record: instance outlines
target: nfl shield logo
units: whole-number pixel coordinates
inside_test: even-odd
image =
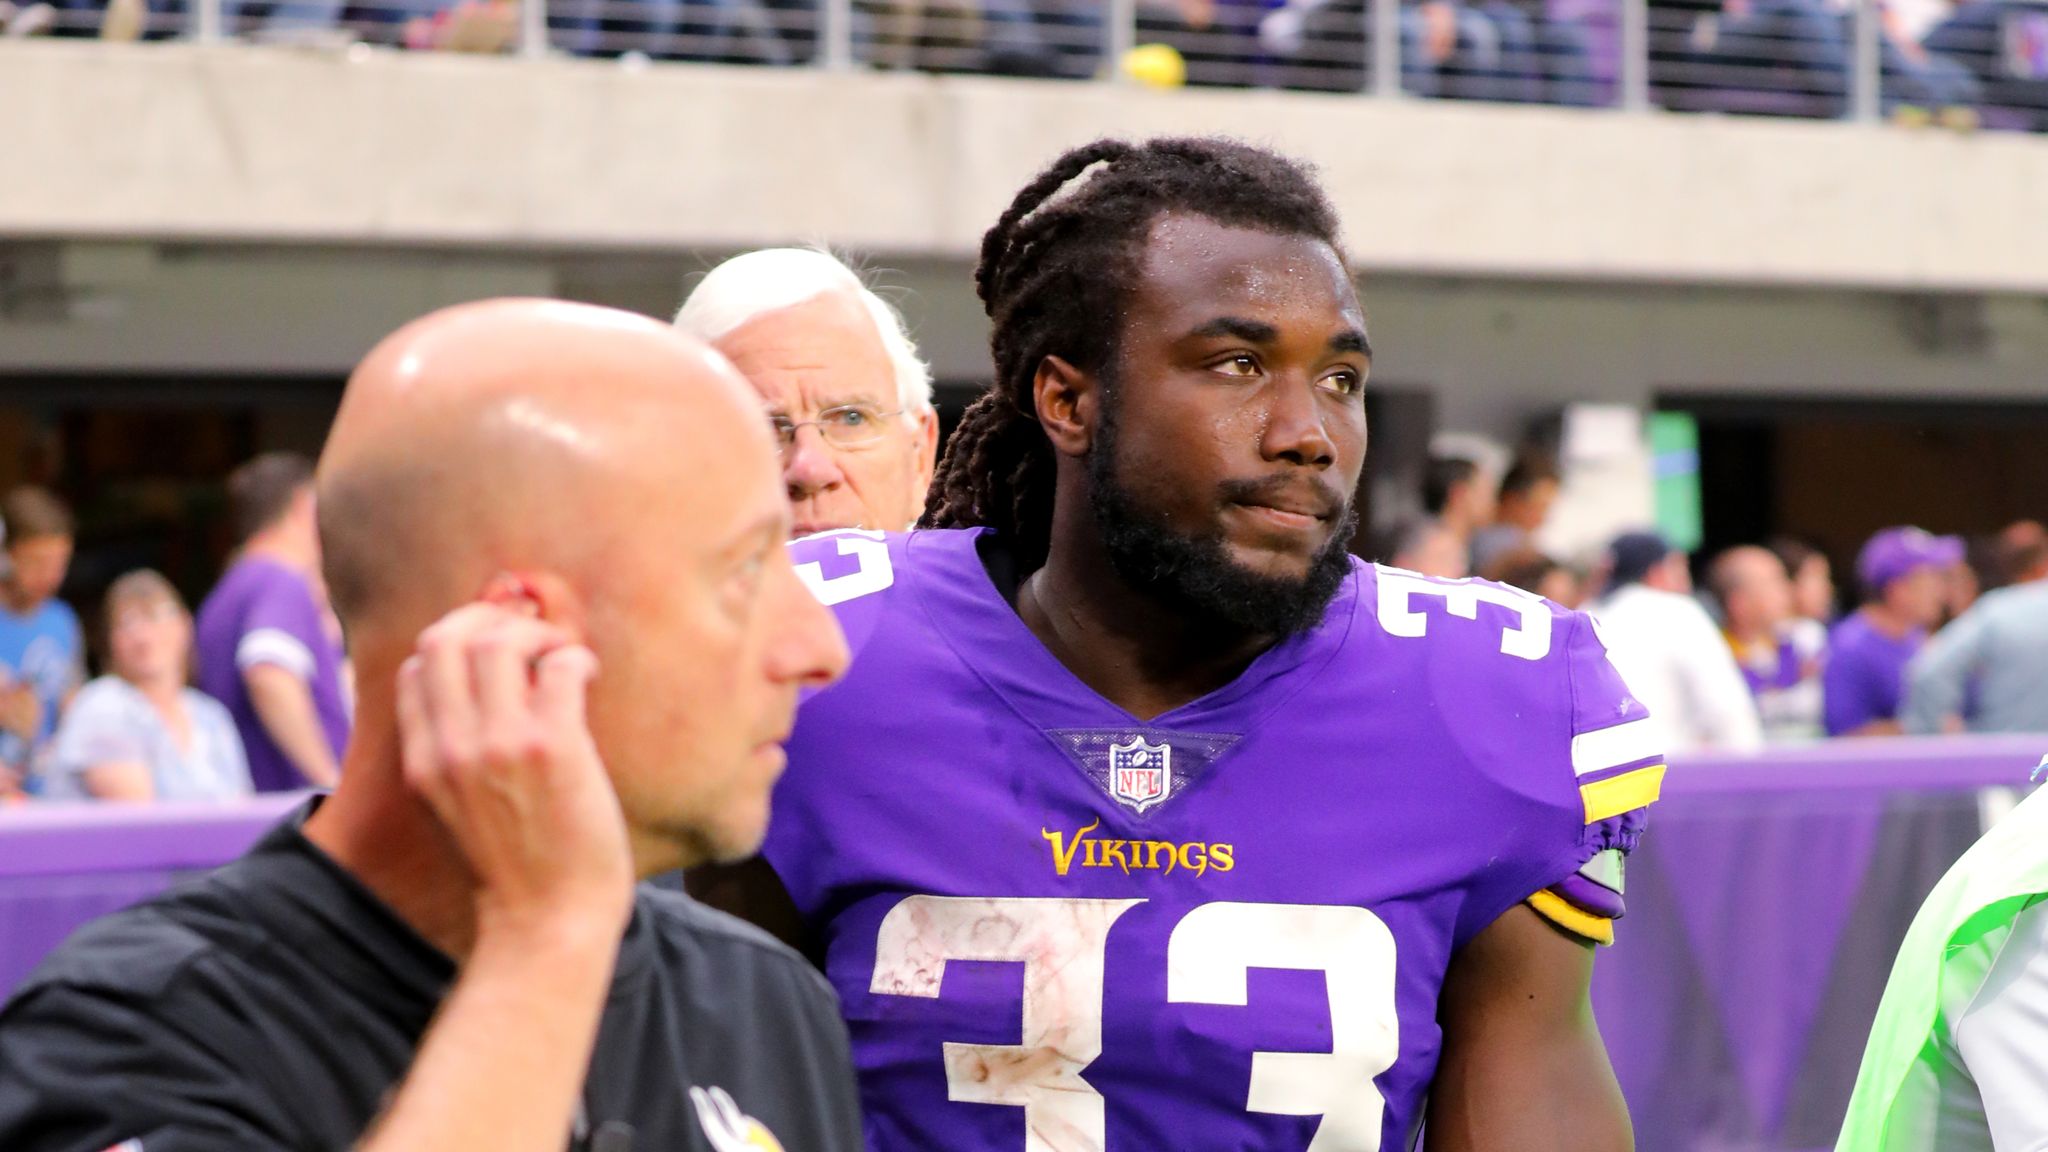
[[[1140,814],[1167,799],[1171,789],[1170,763],[1172,748],[1167,744],[1150,744],[1138,735],[1126,743],[1110,745],[1111,794],[1117,800]]]

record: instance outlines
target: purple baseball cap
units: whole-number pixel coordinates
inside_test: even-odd
[[[1877,532],[1863,547],[1858,556],[1857,571],[1863,586],[1873,594],[1922,567],[1951,567],[1964,561],[1965,550],[1962,540],[1954,536],[1936,536],[1916,527],[1894,527]]]

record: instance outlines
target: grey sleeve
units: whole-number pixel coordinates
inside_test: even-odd
[[[62,985],[46,985],[12,1001],[0,1015],[0,1147],[10,1152],[131,1152],[210,1152],[221,1149],[279,1152],[288,1146],[280,1134],[265,1130],[239,1072],[150,1013],[145,1002]]]
[[[1931,638],[1909,666],[1901,720],[1908,733],[1929,734],[1941,732],[1946,719],[1962,714],[1969,678],[1977,670],[1986,629],[1982,611],[1966,612]]]
[[[803,1047],[802,1075],[808,1082],[815,1104],[817,1127],[813,1143],[801,1145],[825,1152],[862,1152],[865,1145],[848,1032],[841,1015],[838,998],[825,979],[806,964],[793,965],[794,979],[801,987],[794,994],[803,1005],[808,1041]]]

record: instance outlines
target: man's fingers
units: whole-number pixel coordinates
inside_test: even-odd
[[[591,650],[581,645],[568,645],[554,650],[541,657],[536,667],[535,711],[548,730],[558,737],[574,732],[587,732],[586,698],[588,685],[598,672],[598,661]]]
[[[533,619],[508,617],[478,632],[469,641],[469,661],[476,695],[482,754],[488,759],[502,764],[527,755],[536,719],[532,702],[536,661],[570,641],[566,631]]]
[[[476,761],[479,750],[478,715],[469,665],[468,636],[438,626],[422,636],[414,661],[418,662],[419,696],[434,744],[434,757],[444,770],[460,770]]]
[[[459,643],[481,629],[516,615],[512,610],[499,604],[480,601],[467,604],[444,615],[420,635],[421,647],[439,643]]]
[[[395,680],[395,699],[404,776],[412,787],[433,799],[433,794],[442,784],[436,741],[424,702],[420,659],[414,656],[402,664]]]

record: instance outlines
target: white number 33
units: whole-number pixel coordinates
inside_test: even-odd
[[[965,898],[920,895],[905,898],[891,909],[880,926],[872,993],[936,999],[949,960],[1023,963],[1021,1044],[943,1044],[949,1100],[1009,1105],[1024,1109],[1025,1152],[1100,1152],[1106,1145],[1105,1100],[1081,1074],[1101,1053],[1106,946],[1111,926],[1143,899]],[[1321,1118],[1307,1152],[1378,1152],[1385,1104],[1372,1081],[1398,1058],[1394,936],[1376,915],[1362,907],[1215,902],[1194,907],[1173,929],[1167,946],[1167,1002],[1248,1006],[1247,972],[1254,968],[1317,971],[1326,976],[1331,1051],[1253,1053],[1244,1107],[1247,1112]]]

